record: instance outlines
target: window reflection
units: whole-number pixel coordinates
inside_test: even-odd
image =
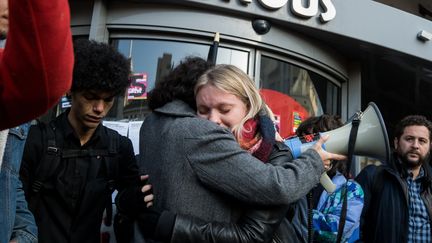
[[[186,56],[197,56],[206,59],[209,51],[210,45],[174,41],[154,40],[132,39],[115,39],[113,44],[120,52],[131,59],[131,67],[133,75],[135,81],[133,87],[130,88],[128,93],[125,97],[118,100],[107,117],[114,120],[124,119],[133,120],[142,120],[149,112],[147,104],[146,93],[154,88],[155,84],[159,81]],[[248,52],[229,48],[219,47],[217,58],[217,63],[233,64],[247,73],[249,56]]]
[[[297,66],[266,56],[261,56],[260,81],[261,92],[268,104],[274,112],[278,119],[281,133],[282,136],[286,137],[294,135],[296,129],[301,122],[310,116],[317,116],[326,113],[333,114],[338,113],[339,90],[337,86],[323,77],[315,73]]]
[[[309,116],[325,114],[340,114],[340,88],[330,81],[316,73],[277,59],[262,55],[261,60],[259,85],[261,89],[261,94],[277,116],[282,137],[287,137],[293,134],[301,121]],[[186,56],[196,56],[206,59],[211,45],[173,41],[136,39],[114,39],[111,44],[127,57],[131,59],[131,66],[133,74],[134,84],[124,97],[117,98],[106,120],[142,121],[149,112],[146,95],[155,85],[161,79]],[[232,48],[219,47],[217,57],[217,64],[233,64],[248,73],[249,52]],[[66,97],[58,106],[42,118],[43,121],[49,121],[67,108],[68,101]]]

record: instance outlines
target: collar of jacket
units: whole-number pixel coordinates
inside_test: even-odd
[[[195,117],[197,112],[184,102],[180,100],[175,100],[170,102],[159,108],[155,109],[155,112],[171,116],[184,117]]]
[[[408,176],[408,171],[405,166],[403,166],[402,162],[399,158],[398,154],[395,152],[393,152],[390,162],[387,165],[388,170],[393,174],[397,175],[405,180]],[[422,167],[424,171],[424,176],[422,182],[422,190],[428,187],[432,187],[432,175],[431,168],[428,162],[424,162],[426,163],[422,165]]]

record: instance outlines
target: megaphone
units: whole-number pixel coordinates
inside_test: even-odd
[[[352,129],[352,120],[356,119],[360,120],[358,128],[355,144],[353,151],[353,155],[372,157],[384,161],[388,161],[390,157],[390,149],[388,137],[384,122],[380,112],[375,103],[370,102],[364,112],[358,112],[342,127],[329,131],[321,133],[320,136],[325,135],[329,135],[329,138],[323,146],[326,151],[344,155],[348,155],[348,147],[351,129]],[[303,138],[295,137],[285,140],[285,144],[290,148],[295,159],[302,153],[314,145],[317,141],[305,142]],[[335,190],[335,186],[325,172],[320,178],[320,182],[329,194]]]

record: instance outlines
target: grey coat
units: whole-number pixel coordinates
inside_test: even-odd
[[[150,175],[149,181],[153,186],[155,197],[154,202],[157,207],[176,213],[192,215],[208,221],[235,222],[242,213],[241,204],[278,205],[292,203],[306,194],[319,180],[320,175],[325,171],[319,155],[313,150],[306,151],[301,157],[284,167],[268,165],[263,163],[241,148],[230,131],[221,127],[214,123],[195,116],[195,111],[181,101],[173,101],[158,109],[146,118],[141,128],[140,135],[140,156],[139,160],[141,172]]]

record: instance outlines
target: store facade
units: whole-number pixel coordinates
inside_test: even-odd
[[[236,65],[252,77],[279,119],[282,136],[291,136],[301,120],[313,115],[338,114],[345,120],[358,111],[364,109],[371,100],[378,105],[389,129],[403,116],[412,113],[423,114],[431,118],[432,108],[428,95],[432,93],[432,40],[428,40],[432,27],[432,20],[377,2],[368,0],[179,0],[154,1],[137,0],[133,1],[71,0],[72,30],[75,38],[88,38],[110,43],[130,58],[135,80],[127,95],[117,102],[110,115],[111,120],[142,121],[149,112],[146,102],[146,93],[174,66],[183,58],[191,55],[206,58],[216,32],[221,34],[216,62]],[[360,163],[356,164],[355,172],[360,171]]]

